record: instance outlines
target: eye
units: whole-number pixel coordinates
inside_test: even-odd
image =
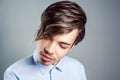
[[[64,49],[70,48],[69,47],[69,46],[65,44],[60,44],[60,47]]]

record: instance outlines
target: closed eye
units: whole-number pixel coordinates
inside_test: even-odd
[[[64,49],[66,49],[70,47],[70,44],[66,43],[62,43],[64,42],[60,43],[60,47]]]
[[[66,49],[69,47],[67,46],[60,45],[61,48]]]

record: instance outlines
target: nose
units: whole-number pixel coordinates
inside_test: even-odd
[[[54,43],[49,44],[47,47],[46,47],[44,51],[48,54],[54,54],[55,50],[55,45],[57,44]]]

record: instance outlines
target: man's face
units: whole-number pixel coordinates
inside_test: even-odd
[[[58,63],[60,59],[66,55],[72,47],[74,42],[77,36],[78,32],[78,30],[76,29],[67,34],[62,34],[54,36],[51,38],[42,39],[37,42],[37,51],[39,54],[39,58],[42,64],[47,65],[51,65],[49,64],[56,65]]]

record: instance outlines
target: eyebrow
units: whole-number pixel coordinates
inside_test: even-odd
[[[66,45],[72,45],[70,43],[64,42],[59,42]]]

